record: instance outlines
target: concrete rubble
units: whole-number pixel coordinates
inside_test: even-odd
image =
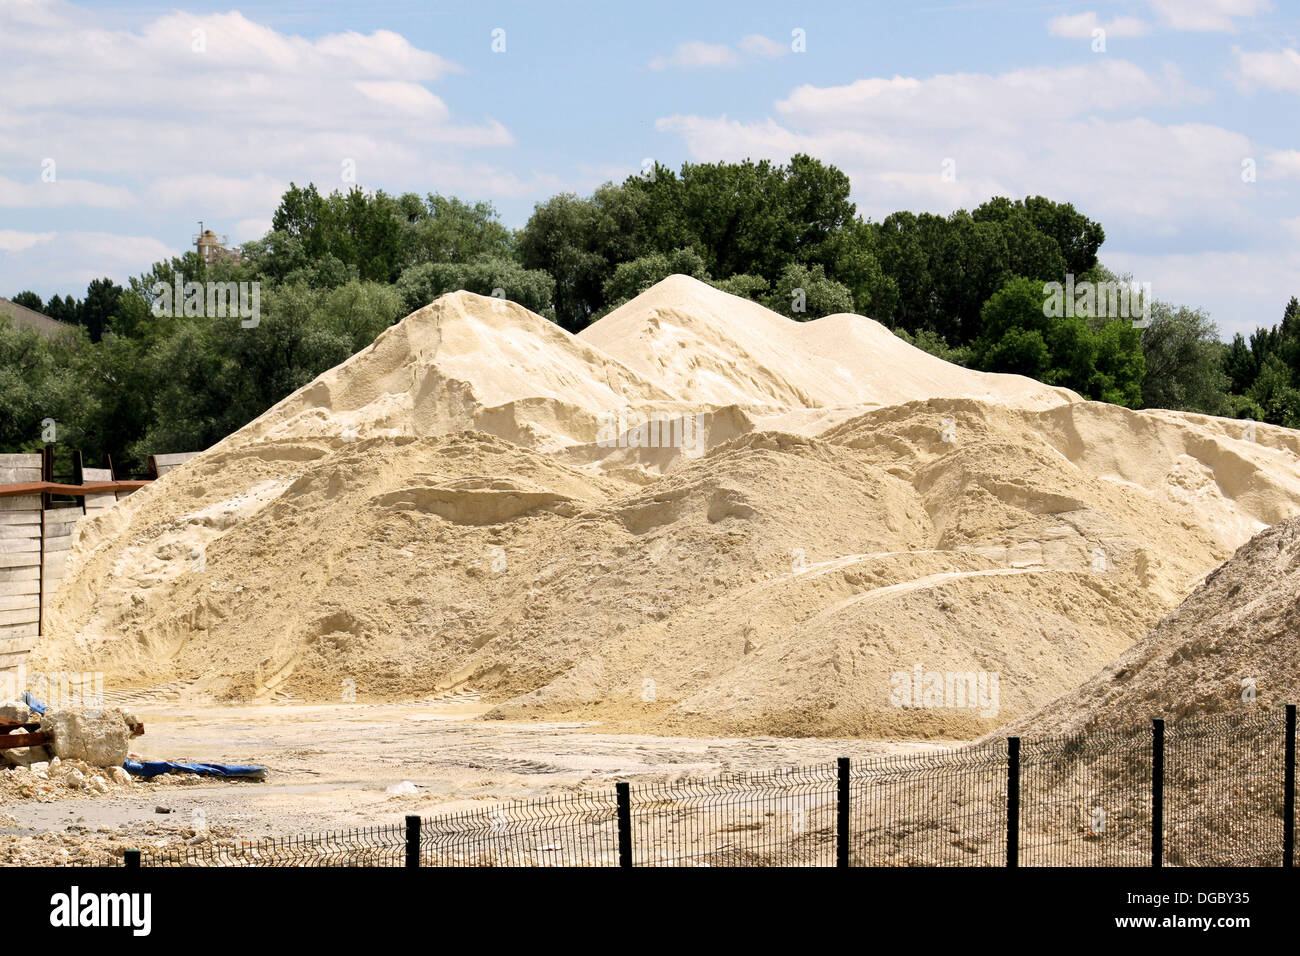
[[[59,709],[40,714],[32,711],[24,702],[0,703],[0,719],[13,728],[0,733],[10,735],[23,735],[35,732],[47,734],[50,738],[46,745],[0,749],[0,764],[23,768],[49,770],[52,758],[56,761],[78,761],[95,768],[111,768],[106,772],[128,776],[121,766],[128,755],[128,743],[138,722],[134,715],[121,708],[99,709]],[[68,785],[81,786],[73,776]],[[30,729],[34,723],[40,725],[36,731]],[[99,789],[91,781],[91,789]]]
[[[100,710],[53,710],[46,713],[41,719],[41,730],[52,734],[51,749],[56,757],[79,760],[98,767],[120,767],[128,756],[132,725],[136,719],[120,707]]]

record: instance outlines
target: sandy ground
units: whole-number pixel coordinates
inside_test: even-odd
[[[558,790],[610,786],[618,779],[668,779],[826,762],[840,756],[860,757],[936,749],[936,743],[776,737],[692,738],[607,733],[595,724],[542,722],[517,723],[478,719],[489,707],[476,701],[391,704],[281,705],[138,705],[133,708],[147,726],[146,735],[134,742],[135,751],[146,757],[263,764],[271,769],[266,783],[225,782],[165,788],[145,783],[128,793],[69,797],[48,802],[8,801],[0,807],[6,815],[0,834],[20,838],[64,831],[80,833],[106,827],[123,834],[152,832],[160,825],[186,826],[200,810],[209,827],[250,839],[400,822],[407,813],[426,815],[539,795]],[[415,794],[392,795],[385,789],[406,780],[418,787]]]

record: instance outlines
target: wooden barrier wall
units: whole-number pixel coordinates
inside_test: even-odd
[[[42,545],[42,495],[34,494],[0,499],[0,672],[14,667],[24,659],[37,640],[40,622]],[[20,455],[0,455],[0,484],[41,481],[43,457],[39,454]]]
[[[0,495],[0,675],[12,670],[26,658],[42,631],[43,618],[65,574],[79,521],[99,515],[147,481],[115,481],[116,490],[77,494],[80,486],[46,485],[49,495],[10,488],[7,495]],[[0,454],[0,486],[52,481],[52,456],[37,454]],[[195,457],[197,452],[149,456],[149,465],[155,479]],[[115,482],[109,468],[81,468],[79,454],[76,460],[81,483],[88,485],[98,482]],[[53,501],[57,497],[76,496],[76,501]]]
[[[64,577],[79,521],[97,516],[117,503],[119,495],[111,491],[84,495],[77,501],[53,502],[42,508],[42,494],[25,494],[0,498],[0,673],[12,670],[26,658],[42,631],[42,620]],[[42,454],[0,455],[0,485],[42,481]],[[113,481],[111,470],[88,468],[82,471],[82,482]]]
[[[199,453],[178,453],[148,456],[148,463],[154,479],[159,478],[180,465],[195,457]]]

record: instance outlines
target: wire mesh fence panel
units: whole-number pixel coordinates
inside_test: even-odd
[[[1019,864],[1023,866],[1145,866],[1150,864],[1151,784],[1152,748],[1151,730],[1144,728],[1128,733],[1100,733],[1084,736],[1024,741],[1021,750]]]
[[[1007,746],[1003,740],[951,751],[853,761],[850,774],[850,866],[999,866],[1005,863],[1006,840]]]
[[[836,764],[715,777],[632,784],[627,805],[631,858],[635,866],[831,866],[837,864],[841,777]],[[1008,861],[1008,741],[998,740],[947,751],[852,760],[847,768],[848,863],[853,866],[1002,866]],[[1282,862],[1286,712],[1255,709],[1232,715],[1170,722],[1163,737],[1163,861],[1168,865],[1278,865]],[[1150,727],[1020,743],[1015,847],[1020,866],[1143,866],[1151,863],[1154,744]],[[422,866],[617,866],[620,862],[619,802],[613,785],[599,790],[580,791],[434,816],[421,821],[419,859]],[[402,866],[408,860],[406,826],[385,826],[254,842],[204,836],[194,845],[141,847],[142,866]],[[75,858],[91,865],[121,865],[122,854],[104,851]]]
[[[834,764],[694,780],[632,785],[631,792],[632,857],[634,866],[831,866],[835,861],[837,772]]]
[[[1165,766],[1164,862],[1170,866],[1280,866],[1282,861],[1285,724],[1284,710],[1251,709],[1238,714],[1169,723],[1167,732]]]
[[[587,867],[616,866],[618,862],[617,815],[613,786],[606,791],[579,792],[422,819],[420,860],[422,866],[554,866]]]
[[[245,866],[270,867],[383,867],[402,865],[405,851],[405,829],[400,826],[381,826],[334,832],[250,841],[216,841],[193,846],[141,849],[140,866],[156,867],[160,866],[231,867]]]

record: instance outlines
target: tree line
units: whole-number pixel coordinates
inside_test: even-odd
[[[0,320],[0,451],[30,451],[42,445],[43,422],[55,421],[59,441],[136,470],[149,452],[201,450],[254,418],[286,395],[362,348],[402,316],[455,289],[506,296],[575,333],[669,275],[683,273],[802,321],[849,310],[875,318],[918,347],[969,368],[1022,374],[1127,407],[1159,407],[1247,418],[1300,428],[1300,304],[1292,297],[1278,325],[1222,344],[1212,319],[1200,310],[1150,300],[1141,324],[1090,303],[1057,315],[1045,306],[1045,285],[1070,282],[1071,287],[1127,284],[1098,262],[1104,228],[1066,202],[999,197],[947,216],[899,211],[876,223],[858,216],[844,172],[803,154],[785,164],[758,162],[684,164],[679,171],[658,165],[585,196],[563,193],[538,204],[521,230],[504,227],[492,205],[441,195],[333,192],[291,185],[282,197],[265,237],[242,245],[239,256],[206,264],[194,252],[154,265],[123,287],[106,278],[90,282],[83,299],[18,292],[12,300],[72,325],[74,330],[52,340]],[[260,318],[251,328],[234,315],[155,314],[156,288],[183,281],[260,282]]]

